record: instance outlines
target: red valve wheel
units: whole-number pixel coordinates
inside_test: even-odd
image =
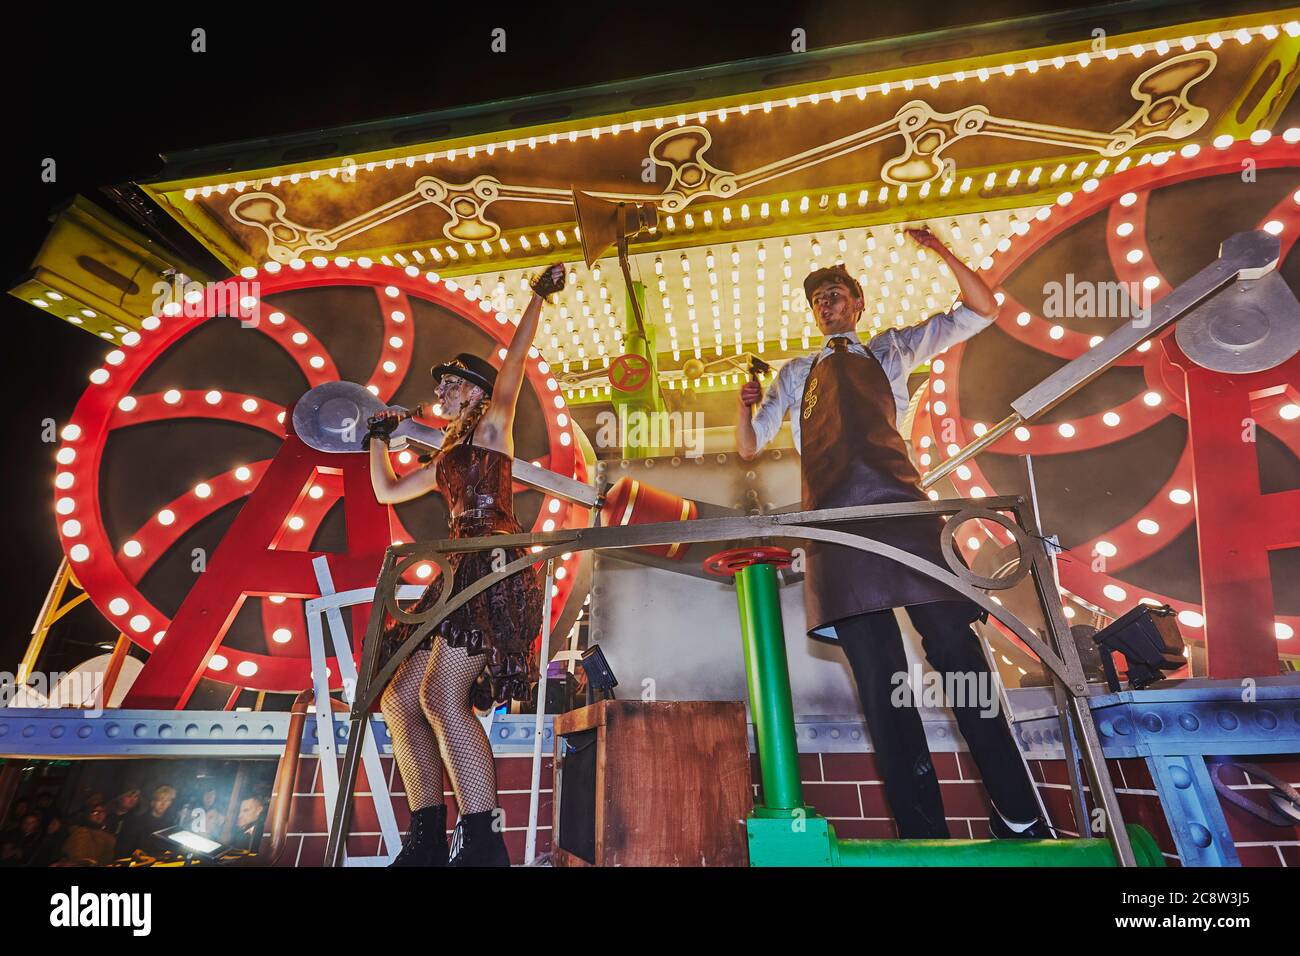
[[[647,359],[637,353],[627,353],[615,359],[610,365],[607,373],[612,386],[620,391],[631,392],[641,390],[650,379],[651,365]]]
[[[789,567],[794,559],[791,550],[774,546],[761,546],[759,547],[730,549],[713,555],[706,559],[704,563],[705,570],[713,574],[730,577],[742,569],[751,565],[761,563],[772,564],[779,568]]]

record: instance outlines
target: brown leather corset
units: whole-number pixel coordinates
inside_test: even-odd
[[[482,448],[471,444],[472,435],[440,456],[437,463],[437,484],[449,509],[452,537],[482,534],[486,530],[502,530],[509,526],[517,527],[514,515],[511,468],[513,458],[501,452]],[[472,524],[474,531],[468,532]]]

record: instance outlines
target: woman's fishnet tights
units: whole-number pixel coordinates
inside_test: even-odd
[[[433,636],[433,650],[418,648],[400,665],[381,698],[381,706],[392,740],[393,750],[411,811],[444,803],[443,770],[445,764],[461,815],[492,810],[497,806],[495,769],[489,741],[469,702],[471,688],[486,665],[487,655],[469,656],[464,648],[451,648],[440,636]]]

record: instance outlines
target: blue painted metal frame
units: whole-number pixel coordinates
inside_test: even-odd
[[[1274,754],[1300,754],[1300,675],[1234,680],[1189,679],[1166,688],[1101,695],[1090,701],[1107,758],[1144,758],[1153,779],[1182,863],[1191,866],[1239,866],[1240,862],[1218,796],[1210,780],[1206,758]],[[1054,718],[1044,715],[1016,724],[1022,747],[1034,759],[1059,759],[1063,754],[1050,735],[1058,729]]]
[[[286,745],[290,716],[287,712],[107,710],[93,716],[75,709],[28,709],[4,708],[0,710],[0,756],[40,759],[187,757],[208,757],[225,759],[280,758]],[[490,730],[493,749],[497,755],[532,754],[534,714],[497,715]],[[302,754],[317,755],[317,727],[310,721],[304,726]],[[381,719],[374,723],[381,753],[391,755],[391,740]],[[347,724],[337,726],[340,751],[347,746]],[[553,717],[546,717],[544,746],[551,746]]]

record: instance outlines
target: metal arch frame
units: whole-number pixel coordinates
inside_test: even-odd
[[[366,728],[366,716],[401,663],[452,612],[503,579],[568,551],[637,548],[669,544],[754,539],[802,539],[837,544],[884,557],[944,584],[982,608],[1023,640],[1050,670],[1068,712],[1068,720],[1082,744],[1081,753],[1095,798],[1104,812],[1107,835],[1120,866],[1137,865],[1087,699],[1087,681],[1056,592],[1048,551],[1023,496],[974,499],[951,499],[611,527],[597,527],[409,543],[387,549],[375,591],[398,620],[419,625],[376,674],[384,614],[371,614],[350,718],[345,761],[333,813],[325,859],[328,866],[340,866],[351,815],[351,804]],[[1047,642],[970,582],[988,583],[945,553],[951,571],[864,535],[826,528],[819,525],[919,516],[950,516],[950,527],[989,512],[1010,512],[1025,536],[1016,535],[1047,625]],[[452,597],[445,592],[434,606],[416,615],[399,608],[394,591],[403,569],[420,559],[443,563],[445,553],[517,548],[541,548],[485,576]],[[1008,588],[1020,575],[996,583]]]

